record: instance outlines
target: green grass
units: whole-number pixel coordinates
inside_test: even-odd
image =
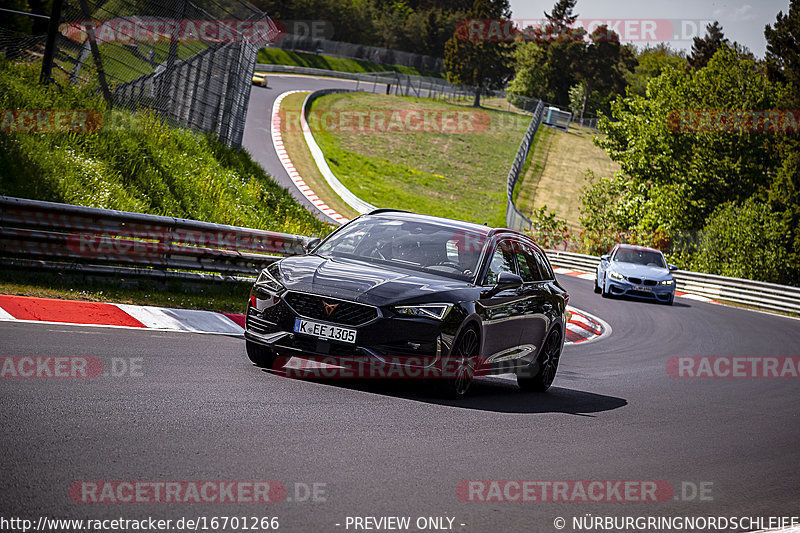
[[[294,200],[287,192],[272,181],[244,150],[227,148],[211,136],[169,126],[147,112],[132,113],[120,112],[126,119],[126,128],[104,129],[94,133],[0,133],[0,194],[72,204],[178,217],[305,235],[325,235],[332,228],[319,221]],[[63,79],[47,88],[38,84],[38,69],[29,65],[12,65],[3,60],[0,64],[0,109],[85,109],[104,110],[102,97],[93,93],[89,87],[73,87]]]
[[[580,227],[580,197],[582,187],[587,184],[587,171],[591,170],[598,176],[611,176],[621,168],[608,157],[605,151],[593,144],[594,135],[585,129],[580,133],[573,127],[567,132],[542,126],[537,133],[529,157],[530,165],[515,189],[515,201],[519,209],[526,215],[545,204],[549,210],[555,211],[558,217],[565,220],[573,228]]]
[[[171,281],[166,284],[145,279],[129,280],[121,279],[86,279],[79,275],[54,272],[34,272],[0,267],[0,294],[60,299],[132,304],[238,313],[244,312],[251,284],[242,282],[216,282],[199,285],[176,281]]]
[[[330,186],[320,172],[309,150],[300,127],[299,118],[290,122],[290,119],[300,116],[302,105],[308,93],[302,92],[289,95],[281,101],[281,112],[282,116],[281,127],[284,146],[294,166],[303,179],[320,198],[324,200],[327,205],[343,216],[350,218],[356,217],[359,213],[344,202]]]
[[[315,137],[335,175],[360,198],[379,207],[400,209],[493,225],[505,225],[505,187],[507,174],[530,119],[524,115],[445,104],[425,99],[356,93],[329,95],[316,100],[312,107],[314,113],[350,111],[399,111],[479,113],[472,125],[476,131],[459,133],[437,132],[400,132],[382,133],[351,131],[323,131],[312,124]]]
[[[257,63],[289,65],[352,73],[361,73],[393,71],[410,75],[422,75],[442,78],[442,74],[428,71],[420,71],[414,68],[398,65],[389,65],[360,60],[321,55],[311,53],[290,51],[274,48],[263,48],[258,51]]]

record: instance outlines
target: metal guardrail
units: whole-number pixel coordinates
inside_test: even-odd
[[[86,207],[0,196],[0,256],[5,264],[24,267],[47,266],[60,262],[78,270],[90,268],[97,272],[113,268],[117,273],[125,271],[141,275],[144,268],[155,277],[184,277],[188,274],[202,280],[202,273],[227,275],[256,274],[261,268],[285,255],[304,253],[303,245],[308,238],[300,236],[177,218]]]
[[[508,228],[518,230],[530,230],[532,226],[532,221],[521,212],[516,206],[513,199],[514,189],[519,178],[520,173],[526,162],[534,136],[542,122],[544,110],[544,103],[540,100],[537,104],[530,123],[516,154],[507,178],[507,195],[506,224]]]
[[[673,272],[676,282],[676,289],[688,293],[745,305],[764,310],[800,314],[800,287],[795,287],[744,279],[680,270]],[[571,252],[548,251],[547,255],[551,263],[555,266],[594,273],[600,261],[599,257]]]
[[[365,214],[376,209],[373,205],[359,198],[346,187],[334,174],[330,168],[320,148],[316,142],[307,121],[308,112],[313,101],[318,98],[328,94],[355,92],[348,89],[324,89],[310,93],[305,99],[302,105],[300,120],[305,141],[314,161],[323,177],[334,192],[339,195],[345,203],[360,214]]]

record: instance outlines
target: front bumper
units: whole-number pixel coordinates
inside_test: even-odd
[[[647,285],[643,284],[648,280],[643,280],[643,283],[634,283],[626,279],[620,280],[608,277],[607,293],[617,296],[626,296],[653,301],[668,302],[674,297],[675,288],[675,284],[669,285],[663,285],[659,284],[653,285]]]
[[[254,289],[251,295],[246,317],[245,338],[268,348],[280,356],[295,356],[316,360],[351,362],[375,361],[381,364],[393,364],[424,368],[436,366],[441,360],[449,355],[453,336],[448,330],[449,321],[441,322],[424,318],[391,316],[376,308],[375,316],[362,323],[341,323],[299,313],[285,298]],[[297,318],[356,330],[356,343],[348,343],[294,332],[294,325]]]

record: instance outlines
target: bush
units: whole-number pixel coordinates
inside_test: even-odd
[[[751,198],[741,204],[730,202],[719,206],[709,218],[700,238],[699,249],[693,262],[693,267],[700,271],[735,277],[779,283],[786,283],[790,281],[791,265],[787,251],[789,230],[781,220],[781,215],[771,211],[767,203]]]

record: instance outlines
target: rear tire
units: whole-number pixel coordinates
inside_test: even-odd
[[[246,340],[246,349],[248,357],[252,363],[259,367],[266,368],[272,368],[276,359],[276,355],[272,350],[254,342]]]
[[[445,378],[446,393],[449,398],[459,400],[465,397],[474,379],[480,346],[478,334],[474,327],[469,326],[463,331],[454,345],[450,358],[455,364],[453,370],[455,374],[452,378]]]
[[[540,353],[537,361],[539,365],[538,373],[532,376],[524,374],[526,372],[520,372],[517,376],[518,385],[522,391],[531,392],[544,392],[548,390],[552,384],[556,374],[562,348],[561,338],[561,334],[559,330],[555,330],[548,337]]]

